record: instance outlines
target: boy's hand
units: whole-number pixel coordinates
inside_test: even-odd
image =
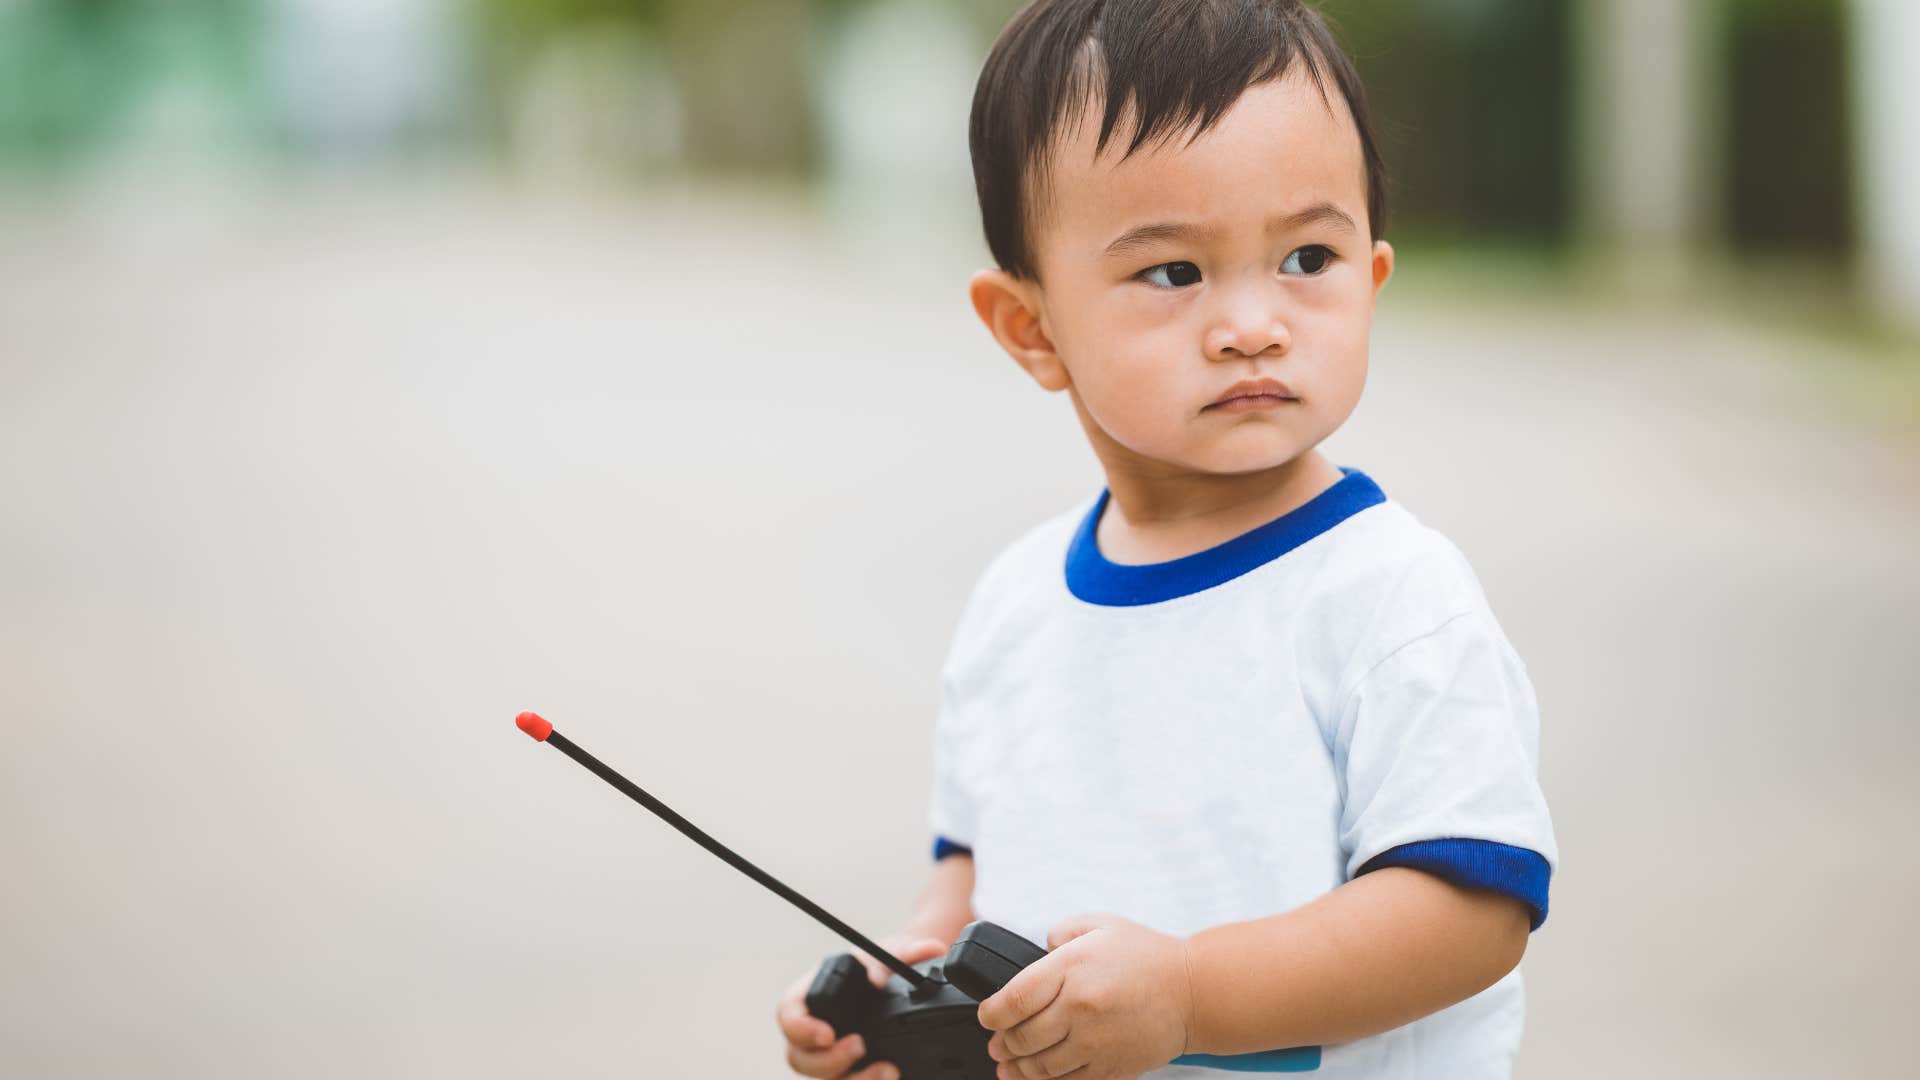
[[[1050,954],[1026,968],[979,1007],[979,1023],[995,1032],[987,1045],[1002,1080],[1045,1080],[1084,1068],[1073,1080],[1130,1078],[1164,1065],[1185,1052],[1191,1021],[1191,994],[1184,941],[1112,915],[1086,915],[1063,921],[1048,934]]]
[[[950,949],[950,943],[944,943],[935,938],[916,934],[900,933],[876,939],[878,945],[909,965],[944,954]],[[884,963],[871,957],[865,951],[856,949],[852,953],[866,968],[871,982],[876,988],[883,987],[894,972]]]
[[[838,1039],[830,1024],[806,1012],[805,996],[818,968],[806,972],[788,986],[777,1007],[776,1020],[788,1042],[787,1062],[798,1075],[826,1080],[899,1080],[899,1070],[889,1062],[874,1062],[857,1074],[849,1074],[849,1070],[866,1052],[859,1035],[848,1034]],[[949,947],[936,939],[906,934],[897,934],[878,939],[878,944],[908,964],[944,954]],[[853,954],[862,962],[874,987],[881,987],[893,973],[890,968],[857,949]]]

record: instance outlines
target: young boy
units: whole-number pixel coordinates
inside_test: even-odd
[[[1528,678],[1461,553],[1356,470],[1337,468],[1315,450],[1354,410],[1365,380],[1370,319],[1395,257],[1382,235],[1384,187],[1359,78],[1317,15],[1294,0],[1036,0],[1007,26],[986,62],[973,105],[970,141],[987,237],[998,266],[972,278],[972,305],[997,341],[1045,391],[1066,391],[1106,476],[1106,490],[1026,534],[991,562],[967,603],[943,672],[931,810],[936,868],[913,917],[884,943],[911,962],[940,954],[969,920],[989,919],[1052,950],[979,1007],[1006,1080],[1223,1077],[1226,1071],[1315,1071],[1331,1077],[1506,1077],[1519,1040],[1524,1002],[1516,965],[1546,910],[1556,849],[1537,773],[1537,710]],[[864,1049],[804,1012],[802,977],[779,1006],[790,1066],[808,1077],[842,1076]],[[861,1071],[860,1080],[897,1076],[884,1062]]]

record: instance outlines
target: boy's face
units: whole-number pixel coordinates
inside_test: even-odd
[[[1283,465],[1319,444],[1353,412],[1365,381],[1370,323],[1377,294],[1393,270],[1391,246],[1370,240],[1365,172],[1357,130],[1336,90],[1325,98],[1297,61],[1283,79],[1248,88],[1216,125],[1189,145],[1184,132],[1118,162],[1126,122],[1098,160],[1093,156],[1098,110],[1062,138],[1052,165],[1052,187],[1028,231],[1040,281],[1022,281],[995,269],[979,272],[971,285],[975,308],[1010,353],[1047,390],[1067,389],[1104,465],[1151,472],[1245,473]],[[1237,385],[1251,381],[1263,395],[1225,404]]]

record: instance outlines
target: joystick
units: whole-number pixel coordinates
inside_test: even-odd
[[[867,1052],[854,1069],[882,1059],[898,1066],[902,1080],[994,1080],[996,1065],[985,1049],[992,1033],[977,1022],[978,1004],[1006,985],[1020,970],[1047,954],[1045,949],[991,922],[977,921],[964,928],[944,958],[910,965],[717,841],[558,732],[538,714],[523,711],[516,719],[517,726],[531,737],[555,747],[713,853],[802,910],[895,972],[883,988],[874,988],[863,967],[850,952],[830,956],[818,970],[804,998],[809,1012],[831,1024],[837,1038],[853,1032],[862,1036]]]

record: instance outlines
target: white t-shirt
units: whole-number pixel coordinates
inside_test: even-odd
[[[1205,552],[1150,566],[1108,563],[1093,537],[1107,492],[1030,530],[992,561],[967,601],[943,672],[930,816],[937,857],[956,847],[973,852],[976,915],[1042,944],[1053,924],[1078,913],[1109,912],[1175,936],[1288,911],[1379,865],[1408,865],[1526,899],[1539,926],[1557,853],[1537,773],[1537,706],[1524,666],[1494,619],[1475,576],[1457,547],[1385,497],[1366,474],[1345,469],[1346,477],[1299,509]],[[1218,1080],[1231,1071],[1314,1071],[1324,1077],[1507,1077],[1522,1029],[1523,995],[1518,971],[1471,999],[1380,1036],[1275,1057],[1181,1061],[1146,1075],[1156,1080]]]

